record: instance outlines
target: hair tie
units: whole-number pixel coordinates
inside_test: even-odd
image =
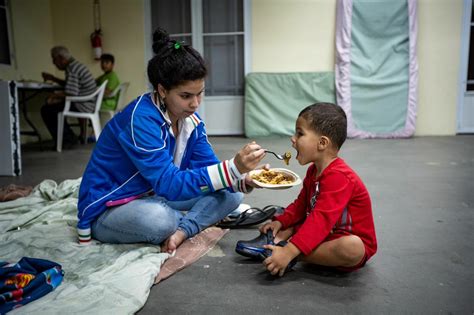
[[[173,40],[171,40],[155,54],[157,55],[164,59],[165,58],[166,58],[174,52],[174,51],[182,49],[185,47],[190,46],[184,43],[186,42],[180,42]]]
[[[190,46],[183,41],[172,41],[174,42],[173,47],[175,50],[184,49],[184,48]]]

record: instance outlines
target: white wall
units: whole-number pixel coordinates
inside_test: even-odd
[[[334,71],[334,45],[336,0],[252,0],[252,31],[251,72]],[[456,130],[456,108],[459,67],[462,9],[462,0],[418,0],[419,23],[418,46],[419,74],[419,97],[416,135],[454,135]],[[50,47],[59,44],[66,45],[77,59],[89,66],[95,75],[101,74],[98,62],[93,60],[88,36],[93,30],[92,0],[11,0],[17,68],[11,69],[0,68],[0,79],[41,79],[40,71],[54,71],[49,54]],[[121,79],[132,82],[127,97],[129,101],[147,89],[144,46],[144,0],[101,0],[102,26],[104,37],[104,51],[114,54],[117,59],[116,69]]]
[[[116,59],[115,69],[121,81],[127,81],[131,83],[128,91],[127,100],[129,101],[145,91],[146,87],[146,74],[144,54],[143,1],[119,0],[100,0],[101,16],[101,26],[103,34],[103,51],[114,55]],[[89,67],[95,76],[101,75],[100,62],[93,59],[89,36],[94,31],[93,12],[93,0],[51,0],[51,8],[53,23],[53,36],[55,45],[65,45],[77,59]]]
[[[0,66],[0,79],[7,80],[42,80],[41,71],[54,72],[55,68],[52,62],[49,52],[54,43],[52,29],[52,19],[50,7],[50,0],[11,0],[10,4],[14,57],[14,65],[10,67]],[[40,116],[40,108],[46,98],[46,94],[40,94],[33,98],[28,103],[29,116],[45,139],[50,137]],[[35,141],[38,138],[28,137],[22,137],[22,142]],[[24,130],[26,127],[26,122],[22,119],[20,124]]]
[[[0,79],[9,80],[41,80],[41,71],[54,71],[49,51],[53,44],[52,27],[52,20],[50,10],[50,0],[38,0],[34,1],[28,0],[10,0],[11,12],[13,43],[13,48],[15,52],[15,65],[11,67],[0,66]]]
[[[334,71],[335,55],[335,24],[336,0],[252,0],[252,72],[289,72]]]
[[[419,73],[419,102],[416,135],[452,135],[456,133],[456,122],[458,83],[460,67],[462,12],[463,0],[419,0],[418,13],[419,20],[418,49]]]

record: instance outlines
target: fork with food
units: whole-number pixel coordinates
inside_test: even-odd
[[[269,150],[265,149],[264,151],[267,153],[269,153],[273,154],[276,158],[280,160],[284,160],[285,164],[288,165],[289,165],[289,161],[291,158],[291,152],[288,151],[281,155]]]

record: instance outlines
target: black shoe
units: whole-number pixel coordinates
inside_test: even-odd
[[[236,252],[241,255],[260,261],[262,261],[266,258],[271,255],[271,250],[267,249],[262,246],[267,245],[274,245],[273,239],[274,239],[272,230],[268,230],[266,234],[261,233],[257,238],[251,240],[245,241],[241,240],[237,242],[236,247]]]
[[[266,234],[260,234],[260,236],[252,240],[246,241],[238,241],[236,245],[236,252],[241,255],[251,258],[255,260],[262,261],[272,255],[272,250],[262,247],[265,245],[275,245],[273,240],[274,239],[272,230],[268,230]],[[294,258],[288,265],[285,271],[286,272],[294,267],[298,259]],[[288,243],[285,241],[280,241],[276,246],[284,247]]]

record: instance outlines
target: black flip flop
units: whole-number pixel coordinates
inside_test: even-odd
[[[248,209],[244,211],[234,218],[228,218],[228,217],[216,224],[217,227],[224,228],[234,229],[247,227],[259,224],[271,218],[277,211],[281,211],[282,208],[280,206],[270,205],[262,209],[254,207]]]

